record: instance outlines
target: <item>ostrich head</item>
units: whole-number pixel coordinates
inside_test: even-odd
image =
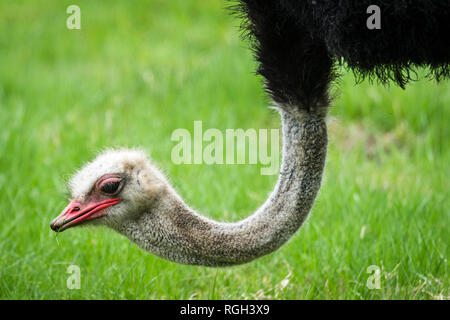
[[[87,164],[74,175],[69,182],[70,198],[70,204],[51,223],[51,228],[55,231],[63,231],[69,228],[83,224],[98,224],[113,227],[124,222],[125,220],[134,219],[142,212],[144,208],[149,208],[167,184],[165,178],[150,162],[146,155],[138,150],[120,149],[122,150],[109,150],[99,155],[91,162]]]

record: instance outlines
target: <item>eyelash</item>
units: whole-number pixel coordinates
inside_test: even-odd
[[[120,192],[123,179],[112,177],[108,177],[108,178],[101,180],[97,183],[97,190],[102,193],[106,195],[114,195]],[[114,184],[113,188],[116,187],[114,191],[112,192],[108,192],[103,190],[104,187],[105,189],[105,186],[112,185]],[[117,184],[117,188],[116,186]]]
[[[107,194],[113,194],[117,191],[118,187],[119,189],[120,181],[115,180],[117,181],[111,181],[103,183],[100,188],[101,191]]]

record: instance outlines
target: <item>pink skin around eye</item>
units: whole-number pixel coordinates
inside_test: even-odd
[[[101,191],[101,187],[110,182],[120,182],[121,178],[114,175],[110,175],[100,178],[99,180],[95,185],[95,190],[96,192],[91,195],[88,201],[84,203],[74,200],[67,206],[57,218],[55,218],[51,224],[52,229],[59,232],[87,221],[99,218],[105,215],[108,208],[120,202],[120,198],[117,197],[104,199],[106,198]],[[114,193],[116,194],[120,189]]]

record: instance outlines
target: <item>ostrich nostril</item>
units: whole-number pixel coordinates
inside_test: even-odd
[[[75,211],[79,211],[80,209],[81,208],[77,206],[75,207],[71,210],[72,212]]]

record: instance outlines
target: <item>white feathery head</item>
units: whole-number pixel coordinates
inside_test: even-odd
[[[98,155],[92,162],[88,163],[73,176],[69,183],[71,197],[69,205],[51,222],[51,228],[56,231],[61,231],[74,226],[88,222],[94,224],[106,225],[112,227],[120,227],[124,221],[134,220],[142,214],[147,212],[156,200],[160,198],[169,187],[165,177],[151,163],[148,157],[141,150],[119,149],[109,149]]]
[[[155,200],[163,194],[163,191],[170,187],[163,174],[152,164],[150,160],[143,151],[136,149],[108,149],[98,155],[95,159],[84,166],[73,176],[69,182],[69,187],[72,201],[76,201],[80,203],[91,203],[96,196],[98,201],[99,194],[96,185],[99,180],[108,175],[116,175],[123,178],[123,186],[118,193],[110,198],[120,198],[120,203],[113,206],[109,207],[107,214],[101,219],[93,220],[94,224],[105,224],[111,227],[120,225],[123,219],[133,219],[152,205]]]
[[[122,193],[122,197],[129,198],[134,194],[135,197],[152,195],[159,190],[162,186],[167,184],[166,180],[162,173],[152,164],[150,160],[144,152],[138,149],[109,149],[101,153],[92,161],[83,166],[70,180],[68,185],[72,199],[76,199],[83,200],[90,192],[98,179],[107,174],[122,174],[127,176],[127,184]]]

